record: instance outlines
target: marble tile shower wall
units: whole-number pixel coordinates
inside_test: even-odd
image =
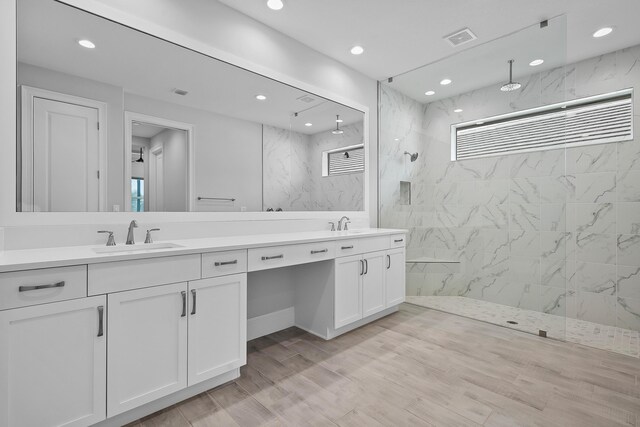
[[[640,331],[640,140],[471,160],[450,162],[450,124],[629,87],[640,88],[640,47],[634,47],[520,79],[524,87],[515,93],[503,94],[493,86],[429,104],[421,104],[386,85],[380,87],[380,226],[410,228],[408,256],[456,257],[462,264],[416,264],[408,266],[408,295],[458,295]],[[406,205],[399,190],[399,181],[412,182],[412,204]],[[402,153],[406,151],[421,153],[414,164]],[[633,127],[640,129],[640,118],[636,112]],[[464,113],[454,114],[454,108],[462,108]],[[637,99],[634,95],[635,111],[639,111]]]
[[[263,208],[281,208],[286,211],[356,211],[363,209],[363,174],[359,173],[330,177],[322,177],[322,152],[330,149],[363,143],[363,131],[362,122],[344,126],[342,135],[333,135],[330,131],[308,135],[266,125],[263,126]]]

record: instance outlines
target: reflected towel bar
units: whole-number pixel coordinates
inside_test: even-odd
[[[200,197],[200,196],[196,198],[198,201],[203,200],[216,200],[229,201],[233,202],[237,199],[233,198],[227,198],[209,197]]]

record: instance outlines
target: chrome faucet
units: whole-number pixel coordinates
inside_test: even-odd
[[[138,227],[137,221],[136,220],[132,220],[129,226],[126,242],[126,245],[131,245],[135,244],[134,234],[133,229]]]
[[[348,230],[348,226],[347,225],[350,221],[350,220],[347,216],[343,216],[338,222],[338,226],[337,230],[340,231],[344,230],[346,231]],[[343,224],[343,220],[347,220],[344,223],[344,227]]]

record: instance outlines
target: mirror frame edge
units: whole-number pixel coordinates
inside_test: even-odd
[[[359,110],[363,113],[363,138],[365,145],[365,165],[363,197],[363,211],[298,211],[276,212],[147,212],[143,213],[125,212],[17,212],[17,106],[18,93],[17,78],[17,0],[9,0],[0,3],[0,51],[8,53],[0,66],[0,154],[0,182],[13,183],[0,187],[0,227],[84,224],[114,224],[133,219],[162,223],[178,222],[284,220],[334,219],[338,215],[347,214],[352,218],[370,223],[371,181],[370,158],[371,154],[370,121],[370,111],[369,107],[269,68],[261,66],[167,28],[133,16],[93,0],[55,0],[60,2],[144,32],[269,78]]]

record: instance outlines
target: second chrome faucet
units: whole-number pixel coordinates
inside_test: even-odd
[[[126,245],[131,245],[135,244],[134,232],[134,228],[138,228],[138,224],[136,220],[132,220],[129,225],[127,237],[126,241]]]

